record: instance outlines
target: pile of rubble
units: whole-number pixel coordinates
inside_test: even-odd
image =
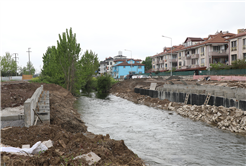
[[[179,114],[185,117],[188,117],[194,120],[200,120],[224,130],[228,130],[232,132],[236,132],[245,133],[246,135],[246,111],[243,111],[234,107],[227,108],[222,106],[216,107],[217,106],[203,105],[199,106],[195,105],[184,105],[178,108],[176,108],[172,106],[172,102],[171,101],[168,105],[168,110],[174,110]]]

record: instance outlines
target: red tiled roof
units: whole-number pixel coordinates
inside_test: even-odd
[[[244,33],[240,33],[233,36],[225,40],[235,39],[233,38],[235,38],[243,36],[246,36],[246,32],[242,32]]]
[[[121,61],[125,62],[127,60],[125,59],[116,59],[118,60],[114,60],[114,62]]]
[[[219,33],[215,35],[209,35],[208,39],[210,37],[212,38],[201,43],[187,47],[184,47],[184,49],[179,49],[182,50],[189,49],[194,47],[203,45],[211,43],[228,43],[228,41],[226,41],[227,39],[223,37],[226,36],[228,35],[226,34],[230,35],[234,35],[231,33],[223,34],[224,33]]]
[[[152,71],[152,69],[148,69],[150,70],[145,71],[145,73],[151,73]]]
[[[115,66],[145,66],[145,65],[140,63],[136,63],[130,64],[126,62],[123,62]]]
[[[185,42],[189,39],[192,41],[204,41],[204,39],[196,37],[187,37],[185,41]]]

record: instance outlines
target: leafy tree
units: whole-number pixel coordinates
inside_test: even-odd
[[[12,58],[9,52],[6,52],[5,56],[1,57],[0,56],[1,64],[0,68],[2,72],[8,74],[8,76],[13,76],[11,75],[17,71],[17,66],[16,62]]]
[[[30,63],[28,62],[27,61],[27,66],[22,67],[24,68],[20,67],[19,66],[19,71],[20,75],[28,75],[31,74],[29,75],[34,75],[36,70],[33,65],[31,61]],[[30,73],[29,71],[30,68]]]
[[[145,71],[150,70],[148,69],[152,69],[152,59],[150,57],[146,57],[146,59],[141,63],[144,64],[145,64]]]
[[[246,69],[246,59],[239,59],[232,62],[232,68],[235,69]]]
[[[59,33],[59,40],[57,41],[56,58],[58,59],[56,59],[62,70],[63,71],[65,84],[66,89],[70,91],[71,92],[73,92],[75,87],[74,87],[76,71],[76,63],[79,58],[79,54],[81,50],[80,45],[76,40],[76,34],[73,34],[72,32],[72,28],[69,29],[71,30],[66,29],[66,34],[65,32],[60,35]]]
[[[94,53],[90,50],[89,52],[87,49],[81,58],[78,63],[78,74],[80,79],[79,83],[80,82],[82,88],[86,88],[90,86],[89,85],[91,81],[92,77],[97,71],[99,66],[99,62],[98,59],[97,54]]]
[[[106,74],[105,76],[103,75],[97,78],[97,87],[98,93],[105,93],[109,92],[109,90],[111,86],[111,79],[110,75]]]
[[[45,80],[45,82],[48,82],[57,84],[63,86],[65,83],[64,78],[64,74],[61,67],[59,63],[59,59],[57,57],[57,51],[55,46],[51,46],[53,47],[48,47],[46,52],[47,53],[43,54],[43,68],[41,72],[41,80]]]

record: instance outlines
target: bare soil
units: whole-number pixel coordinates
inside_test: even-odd
[[[45,153],[32,156],[20,156],[13,154],[3,152],[1,155],[1,164],[14,165],[18,166],[23,165],[63,165],[88,165],[85,160],[78,159],[73,161],[74,157],[91,152],[91,151],[97,154],[101,158],[100,162],[93,164],[98,166],[105,165],[130,165],[132,166],[143,165],[143,161],[126,146],[123,140],[118,141],[111,139],[109,135],[104,136],[102,135],[95,135],[92,133],[87,132],[87,128],[84,123],[80,118],[81,115],[73,108],[73,104],[76,99],[70,92],[60,86],[53,84],[46,84],[22,82],[22,81],[14,82],[4,82],[1,86],[1,108],[10,107],[14,107],[19,105],[23,105],[26,99],[31,97],[35,90],[42,85],[44,85],[44,90],[48,90],[50,93],[50,105],[51,111],[50,118],[50,125],[43,125],[33,126],[28,128],[24,127],[13,127],[6,130],[1,130],[1,143],[7,145],[20,148],[25,144],[30,144],[31,147],[37,142],[51,140],[53,141],[53,147],[49,148]]]

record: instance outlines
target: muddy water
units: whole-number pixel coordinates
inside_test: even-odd
[[[211,127],[201,122],[195,122],[189,119],[180,116],[173,112],[155,109],[142,105],[138,105],[124,99],[111,95],[110,95],[105,99],[97,99],[93,93],[91,96],[83,96],[77,101],[76,106],[81,115],[81,117],[88,127],[88,131],[98,134],[110,134],[111,138],[118,140],[123,139],[128,147],[141,158],[151,165],[166,166],[210,166],[226,166],[246,166],[246,138],[239,135]]]

